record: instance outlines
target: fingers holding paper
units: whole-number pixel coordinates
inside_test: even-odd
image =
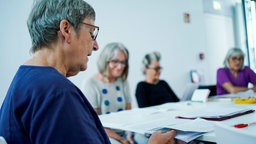
[[[148,144],[175,144],[175,142],[174,138],[176,134],[176,131],[174,130],[173,130],[166,132],[158,131],[152,134],[150,138],[149,139],[149,140]]]

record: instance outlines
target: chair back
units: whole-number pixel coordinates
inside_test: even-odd
[[[256,133],[252,131],[244,130],[247,128],[241,129],[235,128],[231,126],[219,123],[216,123],[215,126],[215,132],[217,144],[255,144],[256,142]]]
[[[199,84],[198,89],[209,89],[210,91],[209,97],[210,96],[216,96],[217,94],[216,89],[216,85],[200,85]]]
[[[198,88],[199,84],[195,83],[188,83],[190,84],[186,84],[188,85],[186,86],[182,96],[181,99],[181,101],[184,101],[191,100],[193,94],[196,89]]]

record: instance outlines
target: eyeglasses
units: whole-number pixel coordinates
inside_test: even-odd
[[[241,57],[234,57],[236,56],[230,58],[232,59],[230,60],[235,61],[243,61],[243,58]]]
[[[99,31],[99,27],[94,25],[92,25],[84,22],[81,24],[84,24],[90,27],[93,27],[93,31],[91,31],[89,32],[91,36],[91,38],[95,41],[97,37]]]
[[[148,66],[145,68],[155,70],[157,72],[159,72],[164,68],[160,67],[150,67]]]
[[[127,62],[125,61],[114,60],[110,60],[109,62],[115,65],[121,64],[119,65],[123,66],[126,66],[127,64]]]

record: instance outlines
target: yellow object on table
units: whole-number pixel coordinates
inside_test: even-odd
[[[256,98],[254,97],[250,97],[246,98],[237,98],[233,99],[234,103],[239,104],[256,104]]]

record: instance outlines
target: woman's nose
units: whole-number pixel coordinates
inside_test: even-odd
[[[95,39],[93,46],[93,50],[96,51],[99,49],[99,46],[96,40]]]

